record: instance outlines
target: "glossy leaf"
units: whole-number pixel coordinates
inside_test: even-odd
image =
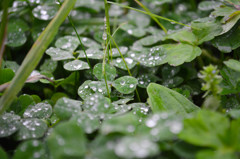
[[[62,49],[50,47],[47,51],[46,49],[46,54],[50,55],[53,61],[58,61],[70,59],[74,59],[74,55],[73,57],[72,52],[68,51],[60,50]]]
[[[122,77],[121,77],[117,79],[113,82],[113,88],[114,86],[117,90],[118,91],[121,93],[125,94],[129,94],[133,92],[135,90],[138,83],[138,80],[136,78],[129,76],[124,76]]]
[[[22,119],[19,129],[19,130],[16,135],[16,139],[19,140],[36,139],[42,137],[44,137],[43,136],[47,130],[47,124],[41,120],[39,119],[33,118],[29,118],[31,119]]]
[[[7,137],[13,134],[19,129],[20,121],[20,116],[16,115],[12,113],[6,113],[0,116],[0,138],[5,137]]]
[[[64,64],[64,69],[70,71],[77,71],[81,70],[88,69],[90,68],[87,62],[86,62],[79,60],[75,60]]]
[[[186,98],[182,95],[174,91],[163,86],[156,84],[152,83],[148,86],[147,90],[149,97],[149,103],[154,113],[155,112],[169,112],[174,111],[179,114],[183,116],[188,116],[189,113],[197,112],[195,111],[199,110],[199,108]]]
[[[81,108],[82,102],[80,101],[75,100],[64,97],[62,98],[60,98],[56,103],[54,107],[54,111],[58,117],[62,120],[66,120],[70,118],[74,114],[76,114],[82,111]]]
[[[75,122],[71,121],[67,122],[64,122],[56,126],[47,139],[47,143],[50,151],[53,158],[61,159],[68,158],[77,158],[81,157],[85,154],[86,150],[86,144],[85,146],[86,141],[84,133],[81,127],[78,126]]]
[[[115,78],[117,74],[116,68],[108,64],[106,64],[105,67],[105,71],[107,80],[109,81],[113,81]],[[97,77],[98,80],[104,80],[104,76],[102,68],[102,66],[103,68],[102,63],[99,63],[95,65],[93,70],[93,74]]]
[[[43,159],[48,157],[46,151],[46,150],[42,142],[38,140],[28,140],[30,141],[26,141],[20,144],[16,150],[15,155],[14,153],[13,159],[23,159],[21,158],[30,159]]]
[[[26,118],[37,118],[41,119],[48,118],[51,116],[52,112],[52,106],[50,104],[46,103],[37,103],[39,104],[29,106],[25,111],[23,115],[25,119]]]

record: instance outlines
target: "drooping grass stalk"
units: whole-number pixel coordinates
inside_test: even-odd
[[[109,9],[108,5],[107,0],[104,0],[105,10],[105,20],[104,18],[106,25],[106,30],[109,35],[111,35],[110,21],[108,20],[110,19],[109,16]],[[107,42],[106,44],[105,47],[106,45],[106,50],[108,54],[108,59],[108,63],[110,63],[110,58],[109,57],[110,57],[109,53],[109,49],[111,52],[112,54],[111,43],[110,46],[110,50],[109,47],[107,47]],[[107,36],[107,41],[109,41],[109,36]]]
[[[40,61],[45,51],[48,47],[54,38],[57,33],[60,26],[68,15],[71,10],[75,4],[76,0],[65,0],[63,4],[54,18],[48,25],[35,42],[25,58],[22,64],[18,70],[9,87],[5,92],[1,98],[0,101],[0,114],[1,114],[7,109],[14,99],[23,86],[25,84],[24,83],[31,73],[33,71]]]
[[[128,72],[131,77],[132,75],[132,74],[129,68],[128,67],[126,62],[118,46],[113,37],[109,34],[109,36],[113,42],[117,49],[123,61]],[[136,92],[135,90],[138,99],[140,103],[141,101],[137,88],[136,87]]]
[[[146,14],[153,17],[167,21],[173,23],[188,27],[196,29],[197,29],[199,28],[195,28],[185,24],[178,22],[174,20],[163,17],[149,12],[148,14],[148,12],[133,8],[125,5],[113,2],[107,1],[110,5],[111,4],[117,5],[121,7],[133,10],[141,13]]]
[[[3,0],[2,7],[3,5],[3,12],[1,21],[0,36],[0,68],[1,70],[1,65],[3,58],[3,56],[5,48],[5,44],[7,37],[7,28],[8,10],[9,0]]]
[[[111,98],[110,93],[108,87],[107,79],[106,74],[106,67],[105,69],[106,63],[106,58],[107,52],[106,54],[106,50],[104,47],[104,54],[103,59],[102,72],[104,76],[104,79],[107,91],[109,98]],[[120,25],[119,26],[114,32],[112,35],[112,38],[120,28],[122,25],[127,24],[125,23],[124,23]],[[110,38],[107,42],[106,40],[107,46],[106,44],[106,49],[108,47],[111,41],[109,40],[111,40]],[[112,59],[112,51],[111,53],[111,61]]]
[[[79,35],[74,23],[73,22],[71,16],[69,16],[71,15],[67,16],[70,23],[71,23],[72,27],[73,28],[80,43],[82,49],[84,53],[88,64],[91,70],[91,73],[93,71],[88,57],[84,46]],[[63,4],[59,1],[61,0],[58,0],[59,5],[61,6]]]
[[[156,17],[150,15],[151,18],[158,24],[160,28],[162,28],[166,35],[167,33],[167,29],[160,23]],[[135,0],[136,3],[144,9],[147,13],[151,13],[149,9],[145,6],[138,0]]]

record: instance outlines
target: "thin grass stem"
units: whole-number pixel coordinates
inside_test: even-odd
[[[73,22],[71,16],[68,16],[68,19],[72,26],[72,28],[73,28],[80,43],[82,49],[84,53],[88,64],[91,70],[92,73],[93,69],[92,68],[88,57],[84,46],[79,35],[74,23]],[[63,4],[59,1],[61,0],[58,0],[60,6]]]
[[[113,37],[109,34],[109,36],[113,42],[117,49],[123,61],[128,72],[131,77],[132,75],[132,74],[129,68],[128,67],[126,62],[118,46]],[[136,91],[137,98],[140,103],[141,101],[137,88],[136,87],[135,93]]]
[[[5,50],[5,43],[7,39],[7,24],[8,14],[8,10],[9,0],[4,0],[2,4],[4,5],[2,5],[3,7],[3,12],[1,21],[0,36],[0,70],[1,68],[1,64],[3,59],[3,55]]]
[[[158,19],[153,16],[150,15],[151,18],[158,24],[160,28],[162,28],[165,33],[166,34],[167,34],[167,30],[158,20]],[[143,8],[146,12],[151,13],[149,9],[145,6],[138,0],[135,0],[136,3]]]
[[[160,19],[173,23],[178,24],[183,26],[188,27],[199,30],[199,29],[185,24],[178,22],[174,20],[163,17],[152,13],[148,13],[148,12],[133,8],[122,4],[120,4],[113,2],[108,1],[109,4],[112,4],[117,5],[121,7],[133,10],[138,12],[152,16],[157,18]]]

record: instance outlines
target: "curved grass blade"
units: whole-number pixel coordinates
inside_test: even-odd
[[[76,1],[77,0],[65,0],[65,1],[54,18],[49,24],[47,27],[41,34],[37,40],[33,45],[31,49],[25,58],[23,62],[12,81],[9,87],[1,98],[0,101],[0,115],[5,111],[12,102],[13,101],[15,97],[21,89],[23,87],[24,83],[30,74],[35,68],[38,64],[42,57],[45,51],[52,41],[57,33],[58,29],[69,13],[73,7]]]
[[[152,16],[150,16],[160,27],[161,28],[162,28],[165,33],[166,35],[167,33],[167,29],[160,23],[156,17]],[[149,9],[145,6],[138,0],[135,0],[136,3],[143,8],[146,12],[151,13]]]
[[[152,13],[143,11],[138,9],[133,8],[128,6],[113,2],[107,1],[110,5],[111,4],[117,5],[121,7],[133,10],[141,13],[146,14],[152,17],[156,17],[156,18],[171,22],[172,23],[178,24],[184,26],[192,28],[194,27],[191,27],[191,26],[178,22],[171,19],[166,18]],[[197,28],[193,28],[195,29],[197,29]]]
[[[8,10],[9,0],[4,0],[2,4],[3,8],[3,13],[1,21],[0,36],[0,69],[1,67],[1,63],[2,61],[3,55],[5,48],[5,43],[7,36],[7,26]]]

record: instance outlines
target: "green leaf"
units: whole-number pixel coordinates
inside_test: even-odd
[[[0,78],[1,76],[0,81],[0,85],[5,83],[11,81],[15,74],[12,69],[7,68],[5,69],[0,69]]]
[[[96,115],[94,114],[93,114],[86,112],[80,112],[76,114],[74,114],[74,116],[70,119],[76,121],[76,123],[84,129],[85,133],[90,134],[97,130],[100,126],[100,122]]]
[[[45,119],[50,117],[52,113],[52,106],[50,104],[46,103],[37,103],[39,104],[29,106],[25,111],[23,115],[24,118],[37,118],[42,119],[46,118]]]
[[[226,131],[229,127],[230,123],[228,119],[222,115],[218,113],[205,110],[198,111],[198,115],[193,118],[187,119],[184,120],[184,128],[179,135],[179,138],[185,141],[195,145],[201,146],[205,146],[215,148],[222,147],[223,145],[222,137],[225,135]],[[221,123],[221,125],[217,124],[215,123]]]
[[[107,81],[113,81],[117,75],[117,73],[116,68],[108,64],[105,65],[105,69],[106,77]],[[103,67],[102,63],[99,63],[95,65],[93,70],[93,74],[97,77],[98,80],[104,80],[104,76],[102,68]]]
[[[84,101],[83,108],[86,111],[90,112],[90,113],[95,115],[102,119],[104,119],[109,114],[110,114],[115,111],[113,107],[113,106],[108,98],[106,98],[102,95],[98,93],[96,93],[92,95],[87,97]]]
[[[163,36],[159,35],[149,35],[151,36],[146,36],[146,37],[139,39],[141,40],[136,41],[136,43],[137,43],[144,46],[150,46],[162,40],[163,38]]]
[[[115,116],[114,118],[108,119],[103,122],[101,129],[101,133],[105,135],[112,133],[133,134],[136,130],[136,127],[139,123],[138,119],[135,115],[131,113],[127,113],[127,114]]]
[[[112,59],[112,63],[115,67],[125,70],[127,70],[126,66],[122,58],[117,58],[113,60]],[[124,59],[129,69],[131,69],[138,63],[136,61],[131,58],[127,57],[125,58]]]
[[[148,137],[144,136],[127,136],[120,139],[120,140],[116,145],[114,149],[116,154],[120,157],[125,158],[147,158],[153,156],[154,156],[159,153],[159,149],[157,144],[150,140]]]
[[[239,84],[240,78],[240,72],[238,72],[226,67],[224,67],[220,72],[223,78],[221,85],[221,88],[224,90],[220,93],[223,95],[232,94],[232,93],[236,93],[240,92],[239,86],[240,82]]]
[[[14,61],[6,61],[5,60],[4,67],[12,69],[14,73],[17,72],[17,71],[19,67],[19,65]]]
[[[0,138],[5,137],[7,137],[15,133],[19,128],[20,122],[20,118],[21,120],[20,116],[16,115],[12,113],[6,113],[0,116]]]
[[[0,147],[0,155],[2,159],[8,159],[8,158],[7,154],[2,147]]]
[[[95,41],[89,38],[85,37],[81,37],[81,42],[82,40],[83,45],[89,48],[102,48],[101,45],[100,45]]]
[[[138,28],[130,24],[125,24],[127,25],[123,25],[122,24],[121,29],[125,31],[130,35],[134,36],[135,37],[144,37],[142,36],[146,35],[146,30],[143,28],[138,27],[140,28]]]
[[[22,143],[18,146],[15,153],[13,157],[13,159],[43,159],[48,158],[46,150],[42,142],[38,140],[30,140]]]
[[[58,117],[62,120],[68,120],[72,115],[82,111],[81,108],[82,102],[80,101],[75,100],[64,97],[62,98],[60,98],[56,103],[54,107],[54,111]]]
[[[105,96],[109,95],[108,94],[106,86],[105,82],[101,81],[91,81],[89,84],[90,89],[94,91],[93,92],[99,93]],[[111,93],[111,88],[109,84],[107,87],[108,87],[109,93]]]
[[[133,90],[135,90],[138,83],[138,80],[136,78],[129,76],[125,76],[121,77],[114,81],[112,85],[114,85],[112,86],[118,90],[116,91],[120,91],[118,92],[125,94],[129,94],[133,92],[135,91]]]
[[[56,70],[57,66],[57,62],[50,59],[45,59],[44,62],[40,67],[40,71],[47,71],[51,73],[52,73]]]
[[[74,59],[74,55],[73,57],[72,52],[68,51],[65,51],[58,48],[50,47],[50,48],[46,50],[46,54],[50,55],[53,61],[58,61],[70,59]]]
[[[203,42],[212,40],[215,37],[221,34],[222,30],[222,28],[219,22],[213,21],[212,19],[208,18],[202,18],[204,19],[199,19],[192,22],[191,25],[193,27],[193,31],[192,32],[194,33],[198,40],[198,45],[202,44]]]
[[[36,104],[32,96],[25,94],[23,95],[22,95],[11,105],[10,110],[15,112],[17,114],[21,116],[22,116],[24,112],[27,108],[29,105]]]
[[[225,65],[231,69],[232,69],[236,71],[240,72],[240,62],[236,60],[232,59],[228,59],[230,60],[224,62]]]
[[[102,51],[97,48],[90,48],[86,50],[87,57],[90,59],[102,59],[103,57],[103,51]],[[79,53],[78,59],[79,58],[86,58],[84,51],[77,51],[77,53]]]
[[[56,159],[76,158],[80,158],[81,157],[85,154],[86,150],[86,140],[82,128],[78,126],[75,122],[71,121],[67,122],[65,122],[61,123],[54,128],[50,135],[47,139],[47,143],[52,157]]]
[[[228,151],[224,152],[219,150],[220,151],[206,150],[205,151],[201,151],[197,153],[196,158],[199,159],[237,159],[238,157],[232,152],[226,152]]]
[[[166,53],[165,57],[163,61],[167,61],[170,65],[175,66],[177,66],[183,64],[185,62],[190,62],[196,58],[196,57],[201,55],[202,51],[201,50],[199,47],[186,44],[181,43],[179,44],[168,44],[162,45]]]
[[[132,10],[130,10],[128,15],[127,16],[129,20],[130,21],[137,26],[141,28],[147,27],[150,23],[150,19],[148,15],[143,14],[139,14],[136,12]]]
[[[64,64],[64,69],[70,71],[76,71],[80,70],[89,69],[90,68],[88,64],[88,63],[85,62],[80,60],[75,60]]]
[[[197,43],[197,39],[195,35],[191,32],[187,30],[180,30],[178,31],[177,31],[167,35],[165,38],[166,39],[171,39],[175,41],[180,42],[191,44],[193,45]]]
[[[31,118],[27,119],[23,119],[21,124],[20,125],[19,130],[16,135],[16,138],[19,142],[19,140],[23,140],[34,139],[43,137],[43,136],[47,130],[47,124],[41,120],[39,119],[34,118]]]
[[[78,88],[78,95],[83,99],[84,99],[89,96],[93,94],[94,92],[89,86],[89,84],[93,81],[87,80]]]
[[[135,60],[139,62],[143,65],[148,67],[152,67],[156,66],[161,65],[167,62],[166,60],[167,54],[167,53],[164,47],[160,46],[158,46],[151,48],[147,53],[145,52],[138,53],[132,52],[130,53],[130,57],[131,57]]]
[[[209,11],[215,9],[215,8],[220,6],[222,3],[221,2],[211,1],[203,1],[199,3],[198,8],[199,9],[203,11]]]
[[[65,36],[60,38],[56,41],[55,45],[56,47],[61,49],[73,52],[78,46],[80,43],[77,37],[71,36]]]
[[[174,111],[179,114],[183,116],[187,116],[188,114],[196,111],[200,109],[199,108],[186,98],[182,95],[174,91],[163,86],[156,84],[152,83],[148,86],[147,90],[149,97],[149,103],[154,113],[159,112],[165,112],[163,111],[169,112]]]
[[[27,38],[25,34],[25,31],[29,30],[29,28],[26,22],[20,19],[10,19],[9,23],[8,24],[8,32],[7,36],[8,38],[7,45],[11,47],[18,47],[24,45],[27,40]]]
[[[231,19],[229,20],[224,24],[222,26],[223,30],[221,34],[223,34],[227,32],[234,27],[234,25],[238,22],[240,18],[240,14],[238,13],[239,14],[232,16],[234,17],[229,18]],[[238,12],[240,11],[235,11]]]
[[[33,16],[38,19],[48,21],[46,20],[51,20],[55,15],[57,12],[59,8],[58,5],[39,5],[33,9],[32,12]]]
[[[233,50],[238,49],[236,48],[240,47],[240,43],[238,39],[240,35],[240,27],[239,29],[238,25],[235,25],[231,30],[224,34],[219,36],[213,40],[213,45],[218,48],[221,52],[225,53],[229,53]]]
[[[112,48],[112,52],[111,56],[114,57],[120,57],[121,56],[117,48]],[[128,48],[123,46],[120,46],[119,49],[122,55],[123,55],[127,54],[128,50]]]
[[[156,82],[160,79],[158,77],[152,74],[142,74],[137,77],[137,78],[139,82],[137,83],[139,83],[138,86],[142,88],[147,88],[148,85],[153,82]]]

